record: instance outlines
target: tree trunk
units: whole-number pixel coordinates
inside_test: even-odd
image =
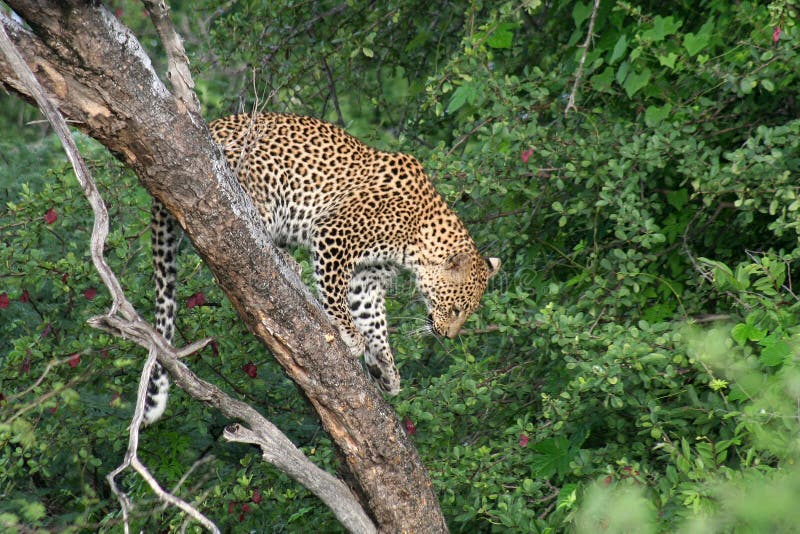
[[[351,484],[382,532],[444,532],[447,528],[423,465],[389,405],[369,383],[317,303],[291,270],[285,267],[266,238],[256,212],[228,168],[218,147],[213,143],[203,118],[193,115],[164,87],[135,36],[102,6],[82,2],[10,1],[9,5],[32,28],[30,32],[1,14],[0,20],[38,78],[65,115],[81,129],[102,143],[137,173],[141,184],[175,216],[246,325],[270,350],[311,403],[340,452],[352,477]],[[0,82],[29,99],[8,66],[0,61]]]

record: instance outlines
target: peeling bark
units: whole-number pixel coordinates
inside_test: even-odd
[[[319,306],[291,269],[285,266],[265,236],[255,209],[229,170],[202,117],[193,114],[164,87],[134,35],[102,6],[78,2],[13,1],[7,3],[33,28],[30,32],[1,14],[0,21],[62,113],[78,127],[103,144],[136,172],[142,185],[174,215],[250,331],[265,344],[308,399],[341,452],[353,480],[349,481],[382,532],[443,532],[447,529],[424,467],[391,408],[367,380]],[[8,65],[0,61],[0,81],[8,88],[31,100]]]

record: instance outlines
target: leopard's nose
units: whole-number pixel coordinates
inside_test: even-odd
[[[448,330],[445,334],[447,338],[452,339],[458,336],[460,330],[462,325],[459,324],[455,325],[451,325],[448,329]]]

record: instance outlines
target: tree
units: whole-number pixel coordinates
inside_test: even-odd
[[[211,269],[250,330],[269,347],[317,411],[332,439],[338,444],[357,493],[381,530],[425,532],[447,529],[419,458],[391,410],[374,390],[370,388],[322,312],[296,277],[287,274],[261,230],[253,207],[232,176],[191,102],[175,97],[165,89],[133,34],[118,22],[105,7],[81,3],[10,2],[11,7],[34,31],[28,31],[4,15],[2,24],[62,113],[133,168],[148,191],[171,211]],[[33,97],[7,60],[0,65],[2,83],[27,98]],[[223,411],[227,416],[248,420],[248,415],[213,396],[201,399]],[[176,361],[160,356],[162,364],[179,374]],[[120,329],[113,312],[104,322],[107,328]],[[173,77],[189,72],[172,70],[173,86],[188,82]]]

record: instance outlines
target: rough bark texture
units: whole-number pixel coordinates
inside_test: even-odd
[[[393,411],[366,379],[322,311],[292,271],[285,267],[264,235],[253,206],[231,175],[202,118],[192,115],[165,89],[135,37],[102,6],[80,2],[11,1],[7,3],[33,28],[29,32],[4,16],[0,20],[43,86],[49,91],[65,116],[112,151],[138,174],[141,184],[175,216],[251,332],[266,345],[313,405],[324,427],[339,448],[353,477],[354,488],[383,532],[441,532],[447,530],[435,495],[414,447],[409,443]],[[0,80],[7,87],[26,96],[8,66],[0,62]]]

